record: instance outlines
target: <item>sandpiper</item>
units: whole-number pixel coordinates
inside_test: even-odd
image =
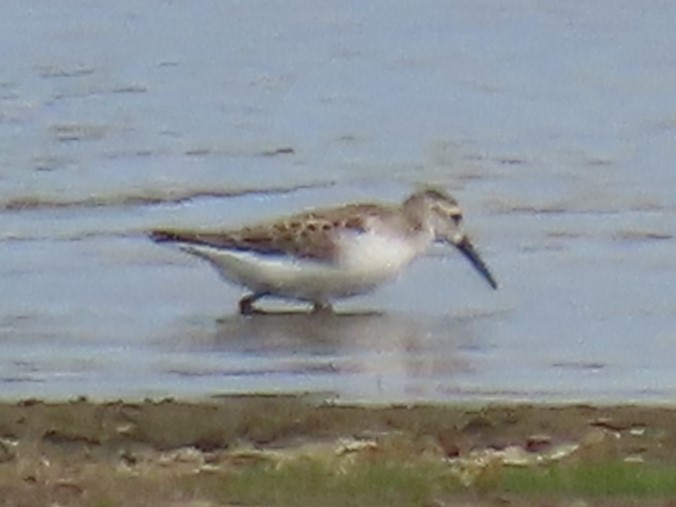
[[[248,288],[251,292],[239,301],[240,313],[247,315],[257,312],[253,304],[268,295],[313,303],[314,311],[329,310],[333,300],[365,293],[396,278],[414,259],[422,254],[436,241],[453,245],[467,258],[493,289],[497,289],[497,282],[463,230],[463,215],[457,201],[444,191],[436,188],[426,188],[410,195],[401,204],[380,204],[374,203],[350,204],[333,208],[312,210],[237,230],[197,231],[158,229],[149,233],[154,242],[176,244],[183,250],[210,262],[225,280]]]

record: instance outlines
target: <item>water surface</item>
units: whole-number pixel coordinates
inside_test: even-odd
[[[318,392],[347,401],[508,400],[622,402],[672,402],[676,396],[674,210],[676,135],[674,4],[600,1],[590,5],[573,2],[432,1],[414,5],[407,2],[177,2],[125,0],[113,4],[33,1],[5,3],[0,23],[3,64],[0,81],[0,271],[4,296],[0,311],[0,396],[7,398],[198,396],[237,392]],[[155,226],[232,226],[306,208],[356,200],[399,200],[419,182],[436,183],[450,189],[466,208],[467,225],[502,287],[493,293],[456,252],[438,248],[416,263],[397,283],[338,306],[343,315],[328,320],[296,314],[247,319],[234,315],[241,289],[223,284],[203,262],[148,242],[143,232]],[[269,307],[288,308],[272,300]]]

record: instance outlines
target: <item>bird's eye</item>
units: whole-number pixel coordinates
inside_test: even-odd
[[[462,216],[463,215],[455,213],[457,214],[451,214],[450,216],[456,225],[460,225],[460,224],[462,221]]]

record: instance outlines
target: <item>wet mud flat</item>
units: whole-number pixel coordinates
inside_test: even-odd
[[[318,505],[471,506],[572,505],[676,505],[676,409],[671,407],[509,404],[505,405],[417,405],[349,406],[315,401],[299,396],[231,396],[200,401],[94,402],[82,399],[57,404],[33,400],[0,403],[0,506],[135,506]]]

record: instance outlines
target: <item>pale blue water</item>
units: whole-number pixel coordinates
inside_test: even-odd
[[[318,392],[347,401],[506,400],[622,402],[676,401],[676,205],[676,104],[675,3],[618,1],[580,2],[497,1],[361,2],[151,1],[89,2],[5,1],[0,19],[0,258],[0,398],[201,396],[237,392]],[[141,232],[156,226],[231,226],[309,207],[356,200],[401,198],[418,182],[438,183],[450,189],[466,208],[467,226],[503,287],[493,293],[454,251],[439,249],[415,264],[397,283],[339,306],[343,312],[368,312],[322,321],[301,315],[243,319],[233,314],[241,290],[224,284],[203,263],[147,241]]]

